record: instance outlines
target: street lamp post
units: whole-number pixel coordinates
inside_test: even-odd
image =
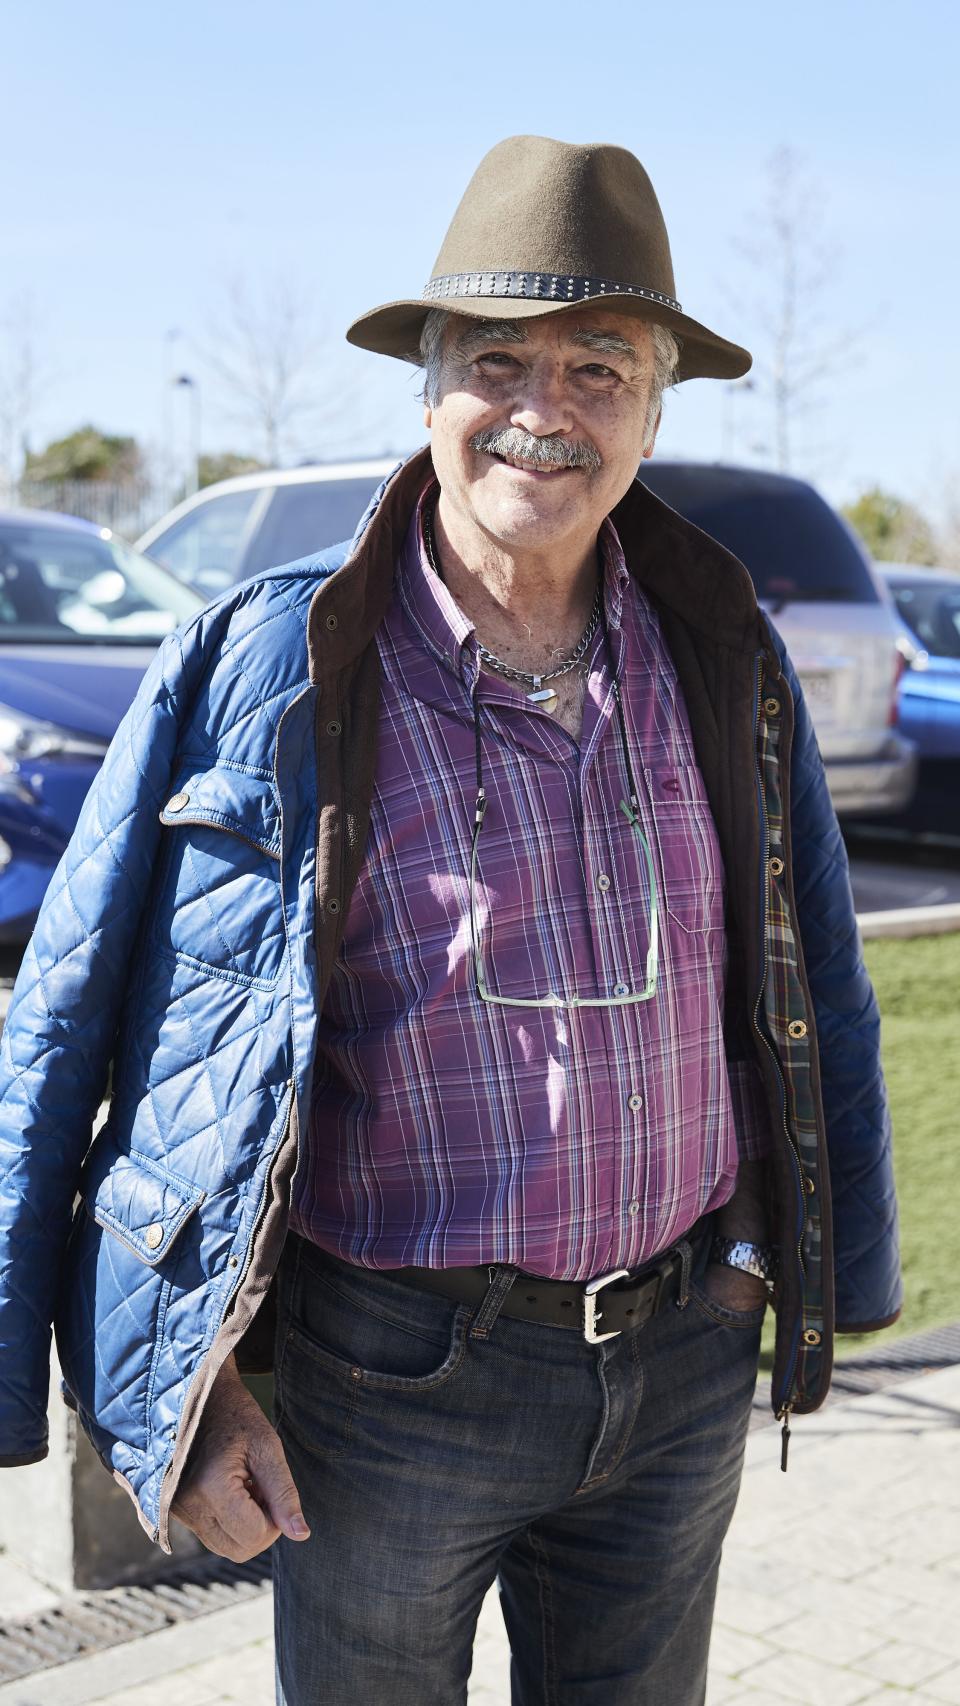
[[[191,375],[182,374],[174,380],[175,387],[189,390],[191,401],[191,448],[190,469],[187,481],[187,495],[194,495],[199,488],[200,480],[201,436],[201,406],[199,382]]]

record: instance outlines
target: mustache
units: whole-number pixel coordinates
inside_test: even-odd
[[[474,451],[521,460],[545,468],[569,467],[595,473],[602,467],[602,459],[596,448],[587,441],[574,441],[555,435],[538,437],[519,427],[514,426],[495,430],[480,431],[469,440],[469,447]]]

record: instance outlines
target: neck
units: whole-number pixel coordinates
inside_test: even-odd
[[[480,642],[515,666],[539,672],[572,652],[586,626],[596,595],[599,557],[596,536],[586,546],[583,541],[561,541],[547,550],[517,550],[466,524],[444,501],[442,494],[433,512],[432,533],[437,568],[464,615],[473,623]]]

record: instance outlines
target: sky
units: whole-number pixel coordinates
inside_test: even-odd
[[[790,148],[809,196],[802,251],[829,253],[826,273],[800,303],[815,354],[828,354],[828,375],[798,427],[794,465],[838,503],[879,482],[938,518],[960,494],[960,344],[955,317],[960,291],[960,123],[956,91],[960,22],[957,0],[808,0],[802,7],[698,0],[662,5],[555,1],[505,6],[319,4],[165,0],[162,6],[0,0],[5,145],[0,173],[0,322],[29,301],[41,372],[28,435],[35,448],[85,422],[186,454],[189,394],[169,382],[184,372],[197,380],[203,448],[256,450],[253,432],[226,410],[210,367],[232,280],[262,303],[282,285],[312,318],[322,347],[316,412],[289,446],[288,460],[408,450],[424,439],[416,369],[345,345],[349,320],[379,303],[420,294],[461,193],[484,152],[504,136],[527,131],[574,141],[614,141],[635,151],[653,179],[670,233],[678,296],[687,312],[758,354],[758,389],[733,395],[718,381],[691,380],[668,397],[657,454],[770,463],[773,419],[761,385],[768,318],[778,302],[775,276],[756,255],[774,150]]]

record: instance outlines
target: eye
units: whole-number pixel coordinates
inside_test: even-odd
[[[487,366],[498,366],[503,367],[515,365],[515,358],[504,351],[488,351],[477,357],[478,363]]]
[[[601,363],[589,363],[584,365],[581,371],[586,374],[589,378],[618,380],[620,376],[615,370]]]

